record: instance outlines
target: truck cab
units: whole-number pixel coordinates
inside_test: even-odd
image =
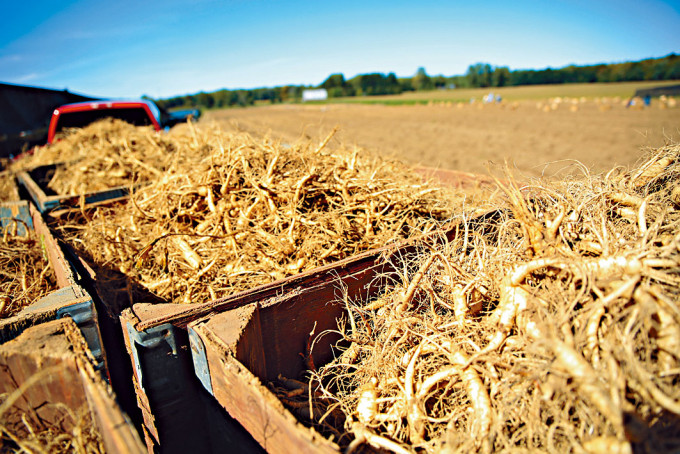
[[[152,126],[156,131],[161,131],[161,116],[160,111],[154,103],[146,100],[124,101],[104,100],[67,104],[54,109],[49,126],[47,142],[52,143],[59,132],[67,128],[80,128],[100,119],[108,117],[118,118],[135,125],[144,126]]]
[[[178,123],[186,121],[190,118],[197,119],[201,113],[196,109],[174,112],[165,112],[160,110],[156,104],[149,100],[104,100],[81,102],[63,105],[53,111],[48,131],[47,143],[52,143],[59,132],[67,128],[80,128],[100,119],[109,117],[117,118],[137,126],[152,126],[156,131],[173,126]]]

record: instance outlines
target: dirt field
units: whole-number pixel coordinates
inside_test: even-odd
[[[631,165],[639,158],[644,147],[657,147],[671,140],[680,141],[680,107],[663,108],[657,99],[646,109],[626,108],[622,100],[613,98],[608,100],[570,100],[557,103],[553,100],[514,101],[491,105],[454,103],[402,106],[342,104],[314,105],[285,105],[209,111],[200,122],[216,122],[228,129],[239,129],[255,135],[269,134],[286,142],[308,138],[315,141],[321,140],[336,126],[340,128],[333,141],[361,147],[411,163],[487,174],[486,162],[490,161],[500,164],[506,159],[528,175],[554,174],[576,159],[595,172],[606,171],[617,165]]]

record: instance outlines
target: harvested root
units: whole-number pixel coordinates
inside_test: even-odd
[[[312,388],[309,406],[332,400],[345,415],[339,442],[402,452],[536,451],[559,452],[670,452],[680,450],[680,292],[680,212],[671,200],[680,167],[680,145],[652,154],[649,162],[621,175],[592,177],[578,181],[538,182],[523,188],[513,181],[506,189],[508,214],[493,230],[487,225],[465,227],[464,235],[434,251],[424,247],[419,261],[409,264],[409,271],[387,277],[393,284],[371,301],[348,304],[348,322],[338,325],[351,346],[335,360],[308,374]],[[634,217],[623,216],[617,207],[634,207]],[[309,422],[322,431],[331,420],[313,420]],[[471,312],[471,300],[481,307]]]
[[[110,207],[101,207],[84,214],[75,212],[62,216],[58,227],[71,244],[94,262],[118,270],[163,300],[179,303],[201,303],[290,276],[398,240],[438,229],[472,193],[455,194],[431,182],[425,182],[410,169],[396,162],[374,158],[355,149],[331,148],[327,141],[319,146],[303,143],[288,146],[243,135],[226,134],[216,129],[203,130],[195,126],[191,137],[170,136],[162,140],[175,142],[172,163],[152,182],[135,190],[129,203]],[[110,139],[114,148],[121,139]],[[403,302],[407,306],[409,297],[407,293]]]
[[[164,170],[176,159],[175,150],[176,143],[165,135],[153,131],[151,127],[136,127],[120,120],[110,118],[101,120],[81,129],[75,129],[65,132],[59,141],[36,149],[32,155],[24,157],[11,166],[14,171],[46,165],[57,164],[47,186],[57,194],[75,195],[102,190],[118,186],[128,187],[147,183],[153,179],[161,177]]]
[[[15,180],[14,173],[10,171],[0,171],[0,202],[8,202],[19,201],[20,199],[17,186]]]

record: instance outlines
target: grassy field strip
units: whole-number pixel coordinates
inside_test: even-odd
[[[631,97],[637,89],[673,85],[677,85],[679,81],[668,81],[654,82],[646,81],[644,82],[601,83],[583,84],[560,84],[505,87],[467,88],[448,90],[439,90],[423,92],[409,92],[397,95],[337,98],[329,100],[330,103],[388,104],[390,105],[426,103],[430,101],[437,102],[469,102],[471,97],[480,102],[482,97],[492,92],[501,96],[505,101],[537,100],[558,97],[580,98],[584,97],[589,100],[606,97],[610,98],[617,97],[624,99]]]

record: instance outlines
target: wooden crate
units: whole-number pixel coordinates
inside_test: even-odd
[[[57,241],[43,220],[41,213],[29,201],[2,204],[2,228],[10,228],[11,223],[34,230],[49,262],[55,273],[58,289],[27,307],[15,316],[0,320],[0,343],[13,339],[28,327],[59,318],[70,317],[78,324],[97,361],[98,368],[106,371],[106,357],[101,340],[97,312],[91,297],[78,283],[78,278]]]
[[[80,195],[75,195],[53,194],[55,193],[46,187],[56,167],[56,163],[21,172],[17,176],[18,181],[26,190],[35,204],[41,212],[52,212],[65,209],[84,208],[98,205],[104,203],[111,203],[122,200],[127,199],[131,188],[121,186],[99,191],[95,191]]]
[[[143,417],[143,433],[149,452],[171,453],[204,452],[261,452],[261,448],[244,428],[227,413],[203,387],[194,372],[187,331],[176,327],[169,323],[159,325],[140,331],[134,327],[137,321],[133,310],[127,310],[121,316],[125,343],[133,368],[133,380],[137,402]]]
[[[0,420],[4,426],[10,426],[23,416],[34,428],[46,423],[60,427],[69,432],[73,426],[73,420],[65,416],[64,406],[73,412],[86,408],[92,418],[92,422],[100,435],[105,451],[109,453],[144,453],[144,447],[138,434],[118,405],[109,387],[95,369],[92,356],[79,328],[70,317],[50,321],[28,328],[15,338],[0,345],[0,393],[7,393],[9,397],[5,401],[13,400],[13,404],[0,415]],[[23,424],[18,424],[16,429],[20,430]]]
[[[369,298],[385,286],[379,277],[394,272],[423,244],[453,238],[463,231],[460,223],[453,223],[447,230],[421,238],[362,253],[333,264],[203,304],[152,304],[139,302],[122,312],[120,319],[126,348],[132,367],[137,403],[143,414],[145,435],[149,448],[163,451],[180,446],[177,427],[186,427],[186,423],[177,418],[177,408],[185,415],[192,415],[190,423],[202,425],[208,413],[217,414],[214,409],[195,406],[207,395],[212,397],[249,432],[262,448],[272,452],[288,452],[293,449],[336,451],[338,446],[302,426],[261,383],[275,378],[280,374],[295,376],[305,367],[301,356],[315,326],[317,332],[336,327],[344,308],[336,302],[345,295],[351,298]],[[452,172],[423,169],[422,174],[465,188],[474,184],[474,175]],[[326,337],[327,344],[315,346],[314,361],[320,365],[330,359],[333,339]],[[495,212],[479,217],[478,222],[492,222],[499,214]],[[223,348],[225,339],[237,345],[235,355]],[[255,449],[239,435],[240,450]],[[186,443],[204,443],[206,451],[212,449],[209,439]],[[240,432],[229,423],[227,431]],[[235,375],[228,375],[235,370],[241,371]],[[237,323],[245,320],[243,327]]]
[[[135,379],[144,383],[143,375],[147,373],[139,356],[142,344],[133,341],[132,336],[147,336],[145,343],[150,344],[156,342],[165,344],[165,358],[185,348],[188,339],[194,373],[203,386],[252,436],[269,453],[301,452],[338,452],[338,446],[300,423],[263,384],[282,376],[295,378],[307,368],[305,362],[312,331],[316,333],[337,328],[337,321],[344,313],[343,298],[366,300],[377,294],[385,285],[385,280],[402,268],[422,246],[461,235],[465,228],[455,222],[447,231],[366,252],[329,265],[206,304],[184,305],[161,304],[136,304],[121,315],[123,329],[129,333],[126,342],[131,359],[141,377]],[[312,360],[317,365],[326,364],[332,357],[331,347],[340,337],[328,335],[315,345]],[[147,427],[153,429],[155,410],[147,389],[138,385],[138,400],[147,417]],[[492,212],[473,220],[493,228],[500,213]],[[185,359],[183,365],[177,360],[176,369],[187,367]]]

